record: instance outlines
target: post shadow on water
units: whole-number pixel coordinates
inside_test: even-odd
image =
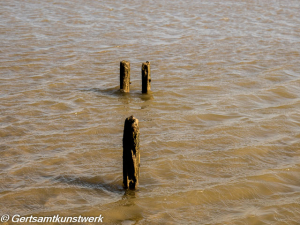
[[[122,199],[125,200],[131,200],[135,198],[136,198],[136,193],[139,190],[124,189],[122,185],[119,183],[113,183],[109,184],[104,182],[100,177],[89,178],[83,177],[77,177],[69,175],[65,176],[60,175],[53,178],[53,181],[74,186],[83,187],[83,188],[95,190],[109,192],[113,193],[120,194],[124,193]]]
[[[118,87],[104,89],[96,88],[90,88],[80,89],[81,91],[88,92],[93,92],[102,96],[110,97],[114,97],[119,98],[124,101],[128,103],[129,103],[129,100],[135,98],[139,98],[143,101],[147,101],[152,100],[154,99],[153,94],[154,93],[150,91],[150,92],[146,94],[136,90],[132,90],[128,93],[124,92],[119,89],[119,86],[116,86]]]
[[[116,208],[123,213],[124,219],[116,221],[122,224],[134,224],[139,221],[143,219],[140,207],[134,203],[137,197],[136,193],[139,191],[137,190],[124,189],[120,183],[110,183],[112,184],[105,183],[101,177],[88,178],[86,177],[77,177],[69,175],[65,176],[60,175],[53,178],[53,181],[56,182],[68,185],[77,186],[79,187],[106,193],[109,192],[116,194],[123,195],[119,200],[115,202],[109,203],[109,205],[105,205],[106,208],[109,208],[114,211]],[[104,218],[109,219],[104,215],[103,213]],[[113,212],[108,214],[113,215]]]
[[[53,181],[66,184],[95,190],[108,192],[112,192],[118,194],[122,194],[124,191],[123,187],[120,184],[114,183],[109,184],[104,182],[100,177],[89,178],[83,177],[77,177],[69,175],[65,176],[60,175],[54,178]]]

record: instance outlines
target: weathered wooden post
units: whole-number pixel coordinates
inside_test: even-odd
[[[136,189],[138,185],[139,181],[140,154],[139,147],[139,134],[140,136],[139,128],[138,119],[132,116],[131,116],[127,118],[126,118],[124,126],[123,141],[123,182],[124,188],[128,189]]]
[[[120,62],[120,90],[123,92],[129,92],[130,90],[130,62],[124,60]]]
[[[150,62],[146,61],[148,62],[142,64],[142,93],[147,93],[151,90],[151,86],[150,84],[151,80],[150,67]]]

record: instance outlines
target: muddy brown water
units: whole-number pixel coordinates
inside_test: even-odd
[[[28,216],[97,216],[102,215],[105,224],[296,224],[300,223],[300,3],[296,0],[269,1],[241,0],[167,1],[136,1],[30,0],[26,1],[2,0],[0,6],[0,208],[0,214]],[[139,119],[141,152],[140,184],[137,192],[127,193],[122,189],[122,135],[125,118],[132,115]],[[128,95],[119,93],[119,62],[128,59],[131,64],[131,91]],[[147,61],[151,62],[152,94],[141,95],[141,64]]]

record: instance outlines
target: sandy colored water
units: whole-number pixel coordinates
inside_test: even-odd
[[[97,216],[102,215],[104,224],[290,224],[299,224],[300,218],[300,56],[300,2],[295,0],[269,1],[235,1],[231,0],[195,1],[105,1],[5,0],[0,3],[0,215],[43,216]],[[122,135],[125,118],[132,115],[139,119],[141,152],[140,184],[138,191],[126,193],[122,188]],[[128,59],[131,63],[131,91],[128,95],[119,93],[119,62]],[[141,95],[141,64],[146,61],[151,61],[152,93],[148,95]]]

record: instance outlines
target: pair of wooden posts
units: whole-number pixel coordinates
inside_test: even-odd
[[[123,141],[123,185],[125,189],[136,189],[138,185],[139,181],[140,156],[139,146],[139,134],[140,136],[138,119],[132,116],[126,118],[124,126]],[[123,92],[130,92],[130,63],[127,61],[120,61],[120,90]],[[150,62],[146,61],[148,62],[142,64],[142,93],[147,93],[151,90],[150,81],[151,83],[150,70]]]
[[[120,90],[123,92],[130,92],[130,62],[124,60],[120,62]],[[150,86],[151,81],[150,72],[150,62],[147,61],[146,63],[142,63],[142,93],[149,93],[149,92],[151,89],[151,84]]]

